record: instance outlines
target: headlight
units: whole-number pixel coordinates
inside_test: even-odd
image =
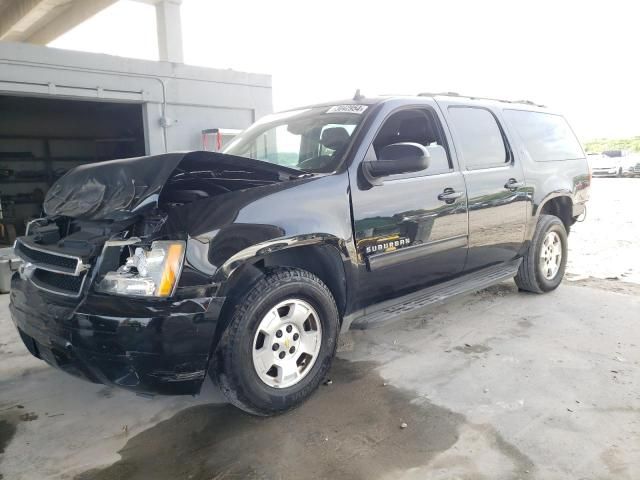
[[[126,262],[115,271],[108,272],[98,284],[97,290],[106,293],[134,296],[168,297],[172,295],[181,271],[184,257],[185,241],[157,241],[152,243],[150,248],[145,249],[141,247],[135,248],[133,255],[127,258]]]

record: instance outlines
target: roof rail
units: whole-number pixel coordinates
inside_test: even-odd
[[[462,97],[475,100],[482,100],[495,101],[504,103],[515,104],[524,104],[534,106],[541,108],[546,108],[546,106],[541,104],[536,104],[535,102],[528,100],[510,100],[494,98],[476,96],[466,95],[462,95],[458,93],[454,92],[443,92],[437,93],[423,92],[418,94],[418,96],[429,97],[441,96],[458,97]]]

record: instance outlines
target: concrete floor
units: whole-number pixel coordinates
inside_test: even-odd
[[[640,285],[636,282],[639,264],[623,260],[636,256],[640,235],[632,203],[616,204],[620,198],[632,198],[640,179],[595,179],[591,209],[598,223],[577,225],[571,236],[572,259],[569,279],[556,291],[542,296],[518,293],[511,281],[384,326],[350,334],[330,374],[332,384],[323,386],[305,405],[290,414],[270,419],[254,419],[224,404],[218,392],[208,386],[200,397],[144,399],[122,391],[88,384],[57,371],[30,357],[19,341],[7,314],[7,296],[0,297],[0,479],[225,479],[229,478],[484,479],[640,479],[640,330],[637,326],[640,309]],[[598,267],[598,254],[612,260]]]

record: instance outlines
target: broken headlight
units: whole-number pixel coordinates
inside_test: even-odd
[[[132,255],[127,258],[124,264],[115,271],[111,271],[106,274],[96,287],[99,292],[133,296],[168,297],[173,294],[182,268],[185,248],[185,241],[154,241],[150,248],[136,247]]]

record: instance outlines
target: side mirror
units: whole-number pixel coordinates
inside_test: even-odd
[[[387,176],[421,171],[429,167],[430,154],[426,148],[418,143],[403,142],[389,145],[385,147],[381,150],[377,161],[367,161],[363,162],[363,167],[368,175],[375,178]]]

